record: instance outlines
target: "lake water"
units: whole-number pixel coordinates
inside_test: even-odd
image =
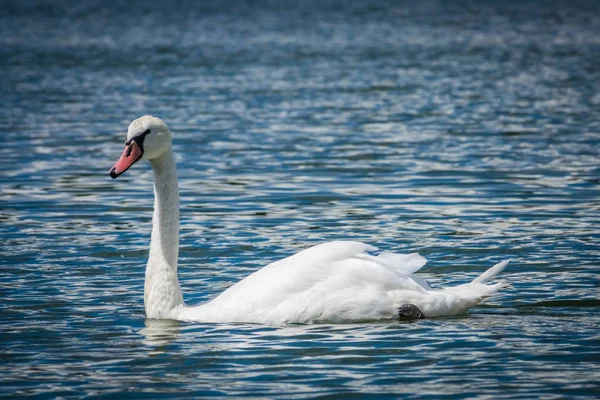
[[[181,398],[223,396],[258,398],[395,398],[550,399],[600,396],[600,11],[598,2],[498,2],[362,1],[245,2],[66,2],[34,1],[0,3],[0,132],[1,138],[0,281],[0,395],[4,398]],[[276,326],[182,323],[144,319],[143,284],[153,206],[151,169],[144,161],[114,182],[107,173],[121,152],[129,122],[144,113],[162,117],[174,132],[180,182],[182,219],[180,278],[187,304],[204,302],[259,267],[319,242],[353,238],[396,252],[419,252],[430,261],[421,274],[437,286],[465,283],[499,260],[514,259],[501,276],[513,286],[461,317],[351,325],[304,325]]]

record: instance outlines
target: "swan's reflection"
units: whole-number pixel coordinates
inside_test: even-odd
[[[175,320],[164,320],[145,318],[145,327],[138,332],[144,336],[143,343],[158,352],[163,352],[164,347],[180,336],[180,322]]]

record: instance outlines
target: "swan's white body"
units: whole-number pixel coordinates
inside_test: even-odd
[[[367,321],[397,318],[399,307],[406,304],[415,304],[427,317],[448,316],[461,314],[485,298],[494,295],[504,284],[484,285],[484,281],[495,276],[504,269],[508,261],[497,264],[470,283],[435,291],[421,278],[413,274],[427,262],[424,258],[415,253],[406,255],[390,253],[383,253],[376,257],[366,253],[376,248],[359,242],[341,241],[320,244],[262,268],[231,287],[211,301],[195,307],[187,306],[184,302],[177,276],[177,266],[179,239],[179,199],[175,160],[171,145],[171,134],[167,126],[159,119],[147,116],[138,119],[130,125],[128,136],[130,140],[140,132],[151,132],[142,146],[149,148],[142,152],[152,165],[155,179],[155,203],[150,254],[146,270],[144,300],[147,317],[206,322],[243,322],[268,324],[325,322],[336,323]],[[126,171],[137,159],[127,164]],[[115,172],[114,178],[125,170]]]

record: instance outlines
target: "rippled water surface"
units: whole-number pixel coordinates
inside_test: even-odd
[[[600,181],[600,7],[594,2],[445,2],[257,2],[250,6],[242,2],[82,2],[25,1],[0,4],[0,149],[1,165],[0,254],[0,396],[29,398],[192,397],[222,396],[266,398],[351,397],[461,398],[568,398],[600,396]],[[145,320],[143,306],[143,279],[151,226],[152,178],[148,163],[140,163],[114,182],[107,171],[121,153],[128,122],[145,113],[165,118],[174,132],[181,191],[182,222],[180,276],[188,304],[206,301],[255,269],[313,244],[336,239],[362,240],[385,250],[422,253],[430,262],[420,273],[436,286],[466,283],[497,261],[514,259],[502,276],[513,286],[462,317],[353,325],[214,325]]]

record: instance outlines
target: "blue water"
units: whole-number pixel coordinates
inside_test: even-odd
[[[182,398],[220,396],[259,398],[393,398],[550,399],[600,396],[600,10],[599,2],[362,1],[252,2],[78,2],[32,0],[0,3],[0,236],[0,395],[4,398]],[[144,319],[143,279],[151,226],[152,178],[148,164],[140,163],[114,182],[107,172],[121,152],[128,122],[145,113],[162,117],[174,131],[180,181],[182,221],[180,278],[188,304],[203,302],[261,266],[324,240],[355,239],[398,252],[421,252],[430,262],[420,273],[436,286],[466,283],[497,261],[514,259],[502,276],[513,286],[461,317],[352,325],[215,325]]]

